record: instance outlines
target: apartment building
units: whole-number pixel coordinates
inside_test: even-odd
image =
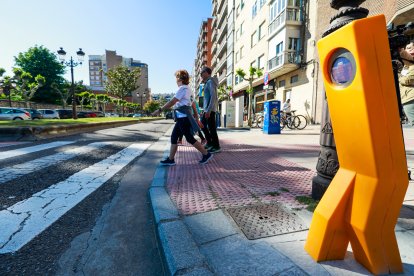
[[[253,106],[255,112],[261,112],[265,101],[273,99],[284,101],[291,98],[292,108],[301,114],[310,116],[311,112],[313,95],[316,93],[313,81],[315,62],[313,58],[314,54],[315,34],[316,28],[315,21],[310,20],[316,18],[316,5],[311,5],[305,0],[236,0],[235,25],[236,33],[234,47],[234,69],[242,68],[247,74],[250,67],[260,68],[265,74],[254,81],[253,86]],[[233,97],[246,96],[247,82],[235,75]],[[268,84],[264,85],[264,75],[268,78]]]
[[[137,60],[130,58],[126,58],[120,55],[117,55],[116,51],[106,50],[104,55],[89,55],[89,69],[90,85],[92,90],[96,93],[105,93],[105,82],[108,80],[105,74],[108,70],[117,66],[122,65],[132,69],[133,68],[139,68],[141,72],[141,75],[138,82],[140,86],[137,90],[133,91],[130,96],[126,98],[126,100],[143,105],[149,100],[151,99],[151,90],[148,86],[148,65]]]
[[[228,37],[227,38],[228,30],[228,2],[232,2],[232,0],[212,0],[212,18],[213,16],[212,25],[212,64],[213,74],[216,75],[219,81],[219,86],[227,86],[227,75]]]
[[[202,22],[198,39],[197,44],[197,55],[195,61],[194,69],[193,71],[195,91],[201,96],[201,87],[202,80],[200,74],[203,67],[207,66],[211,67],[212,63],[212,22],[213,18],[209,18]]]

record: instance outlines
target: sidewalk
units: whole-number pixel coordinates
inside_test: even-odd
[[[206,165],[199,165],[200,154],[191,146],[187,144],[180,146],[176,158],[177,165],[173,167],[157,167],[150,193],[160,242],[169,271],[173,275],[369,275],[368,271],[353,259],[351,246],[345,260],[315,263],[303,249],[312,215],[306,208],[307,204],[298,201],[298,196],[309,197],[311,192],[311,180],[314,175],[319,149],[319,134],[320,126],[308,126],[305,130],[299,131],[286,130],[280,135],[265,135],[259,129],[245,130],[221,130],[219,134],[223,152],[219,153]],[[414,201],[414,182],[410,182],[396,231],[406,275],[414,275]],[[414,167],[414,128],[404,128],[405,140],[408,157],[409,167]],[[169,148],[169,135],[162,138],[166,143],[166,156]]]

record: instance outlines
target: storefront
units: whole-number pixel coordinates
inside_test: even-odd
[[[275,99],[276,93],[275,91],[274,80],[270,81],[267,87],[262,85],[258,86],[254,89],[254,98],[253,102],[254,106],[254,111],[255,113],[259,112],[263,112],[264,108],[264,103],[269,100]]]

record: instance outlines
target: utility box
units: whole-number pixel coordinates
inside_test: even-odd
[[[280,101],[274,100],[272,101],[268,101],[264,103],[264,113],[263,132],[267,134],[279,134],[281,133],[280,124],[280,108],[281,104]]]
[[[235,102],[233,101],[224,101],[222,102],[221,121],[221,126],[225,128],[230,127],[235,127]]]

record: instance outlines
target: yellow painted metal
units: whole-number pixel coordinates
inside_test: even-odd
[[[394,230],[402,203],[408,186],[408,173],[393,76],[385,19],[383,15],[357,20],[345,26],[322,39],[318,43],[318,49],[321,60],[321,65],[335,139],[340,167],[337,173],[315,211],[305,246],[305,250],[317,261],[343,259],[350,241],[355,259],[374,274],[401,273],[403,269]],[[351,53],[355,61],[355,78],[346,85],[334,84],[330,73],[333,59],[342,48]]]

